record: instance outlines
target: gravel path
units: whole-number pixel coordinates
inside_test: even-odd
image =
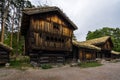
[[[86,68],[72,67],[66,66],[58,68],[48,69],[49,70],[35,69],[31,69],[24,71],[14,69],[10,69],[0,68],[0,80],[120,80],[120,62],[118,63],[108,63],[103,65],[103,66],[91,68]]]

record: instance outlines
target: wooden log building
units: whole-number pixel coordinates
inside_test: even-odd
[[[80,61],[85,61],[89,60],[87,61],[91,60],[95,60],[96,58],[96,53],[98,53],[101,49],[100,48],[93,45],[81,43],[82,42],[73,41],[73,59],[75,59],[77,61],[78,58]]]
[[[0,64],[4,64],[8,62],[9,62],[9,55],[12,50],[12,48],[7,46],[7,45],[4,44],[0,42]]]
[[[119,54],[115,55],[117,54],[113,51],[112,52],[113,44],[110,36],[106,36],[104,37],[98,38],[85,41],[81,42],[73,41],[73,46],[74,50],[73,51],[73,55],[76,56],[75,59],[80,59],[82,61],[91,60],[95,60],[97,58],[101,58],[102,60],[102,58],[106,59],[111,58],[114,56],[116,56]]]
[[[76,25],[57,7],[41,7],[39,8],[31,8],[25,9],[23,10],[23,14],[21,28],[21,33],[25,38],[25,54],[30,56],[30,60],[39,63],[55,63],[64,62],[67,58],[67,56],[71,54],[72,50],[72,35],[74,30],[77,29]]]

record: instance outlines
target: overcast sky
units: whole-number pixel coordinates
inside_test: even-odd
[[[66,13],[67,16],[77,25],[78,29],[79,30],[74,31],[75,34],[77,38],[77,40],[81,41],[85,40],[86,36],[86,35],[88,32],[89,31],[93,31],[97,29],[99,29],[103,27],[112,27],[116,28],[116,27],[120,28],[120,0],[29,0],[33,3],[31,4],[37,5],[41,5],[46,4],[50,6],[57,6],[61,9],[62,9],[64,13]]]

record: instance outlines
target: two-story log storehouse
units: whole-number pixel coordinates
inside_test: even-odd
[[[24,9],[23,12],[22,22],[21,29],[21,33],[25,38],[25,54],[30,56],[30,60],[39,63],[55,63],[64,62],[67,58],[67,56],[71,54],[72,50],[72,35],[74,30],[77,29],[76,25],[57,7],[41,7],[39,8],[32,8]]]

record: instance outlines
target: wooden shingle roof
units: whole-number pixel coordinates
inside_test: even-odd
[[[54,7],[50,7],[46,6],[46,7],[32,8],[25,8],[23,11],[24,14],[31,15],[44,13],[53,12],[57,12],[67,21],[68,21],[69,24],[75,29],[77,29],[77,26],[67,17],[65,13],[62,12],[64,11],[61,11],[58,7],[52,6]]]
[[[23,11],[24,13],[30,15],[42,13],[54,11],[61,10],[59,8],[55,7],[41,7],[37,8],[25,8]]]

